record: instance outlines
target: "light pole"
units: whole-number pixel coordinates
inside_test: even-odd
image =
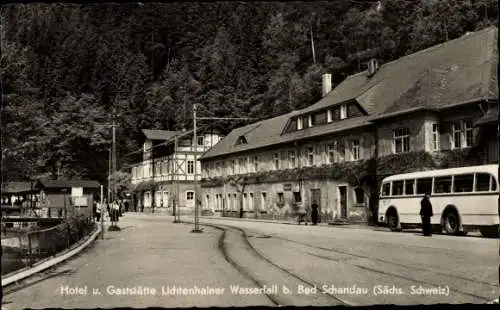
[[[193,144],[195,148],[195,151],[197,151],[197,120],[253,120],[253,118],[244,118],[238,117],[240,118],[224,117],[197,117],[197,105],[193,103],[193,133],[194,131],[193,140]],[[198,194],[197,185],[197,177],[196,170],[198,159],[196,152],[195,152],[194,170],[194,175],[195,193],[194,197],[195,203],[195,208],[194,229],[190,232],[195,233],[199,233],[204,232],[199,229],[198,199],[197,198]],[[223,203],[224,205],[224,200]]]

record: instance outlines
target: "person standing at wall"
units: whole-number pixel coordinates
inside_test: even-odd
[[[421,201],[421,208],[420,213],[422,221],[423,235],[426,236],[432,236],[431,218],[433,215],[432,205],[430,201],[430,194],[431,193],[427,192],[424,197]]]

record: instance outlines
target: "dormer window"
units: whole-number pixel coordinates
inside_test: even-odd
[[[333,120],[333,115],[332,110],[328,109],[330,110],[327,110],[327,123],[331,123]]]
[[[247,140],[246,139],[244,136],[240,136],[237,141],[236,145],[245,144],[247,144]]]
[[[340,106],[340,119],[342,120],[347,118],[347,106],[344,104]]]
[[[303,128],[303,121],[302,117],[298,117],[297,122],[297,130],[302,130]]]

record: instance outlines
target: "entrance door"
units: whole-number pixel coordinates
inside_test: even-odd
[[[338,186],[338,200],[340,205],[341,217],[343,219],[347,219],[347,186]]]
[[[321,213],[321,190],[319,189],[311,189],[311,202],[310,200],[311,206],[315,201],[318,206],[318,222],[321,222],[321,216],[319,216]]]
[[[186,194],[186,207],[190,208],[194,208],[195,204],[195,202],[194,191],[187,191]]]

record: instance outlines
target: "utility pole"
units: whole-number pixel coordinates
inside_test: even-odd
[[[101,184],[100,189],[100,211],[101,229],[101,238],[103,241],[104,237],[104,209],[103,198],[104,190],[103,192],[103,187]]]
[[[197,198],[199,194],[198,192],[197,175],[197,163],[198,159],[197,152],[197,135],[196,112],[196,104],[193,104],[193,142],[192,144],[195,152],[193,152],[194,154],[194,165],[193,169],[194,177],[195,193],[193,199],[194,199],[195,207],[194,229],[190,232],[195,233],[202,233],[202,230],[199,229],[199,217],[198,200]]]
[[[112,132],[112,174],[114,178],[116,171],[116,129],[115,120],[116,114],[116,110],[114,107],[113,111]],[[115,180],[112,180],[112,201],[116,200],[116,184]]]
[[[176,191],[174,202],[174,211],[173,209],[174,215],[174,223],[180,223],[180,201],[179,197],[180,191],[179,184],[177,176],[177,159],[178,143],[177,134],[174,138],[174,146],[173,163],[172,161],[173,169],[173,176],[175,183],[176,187]]]

